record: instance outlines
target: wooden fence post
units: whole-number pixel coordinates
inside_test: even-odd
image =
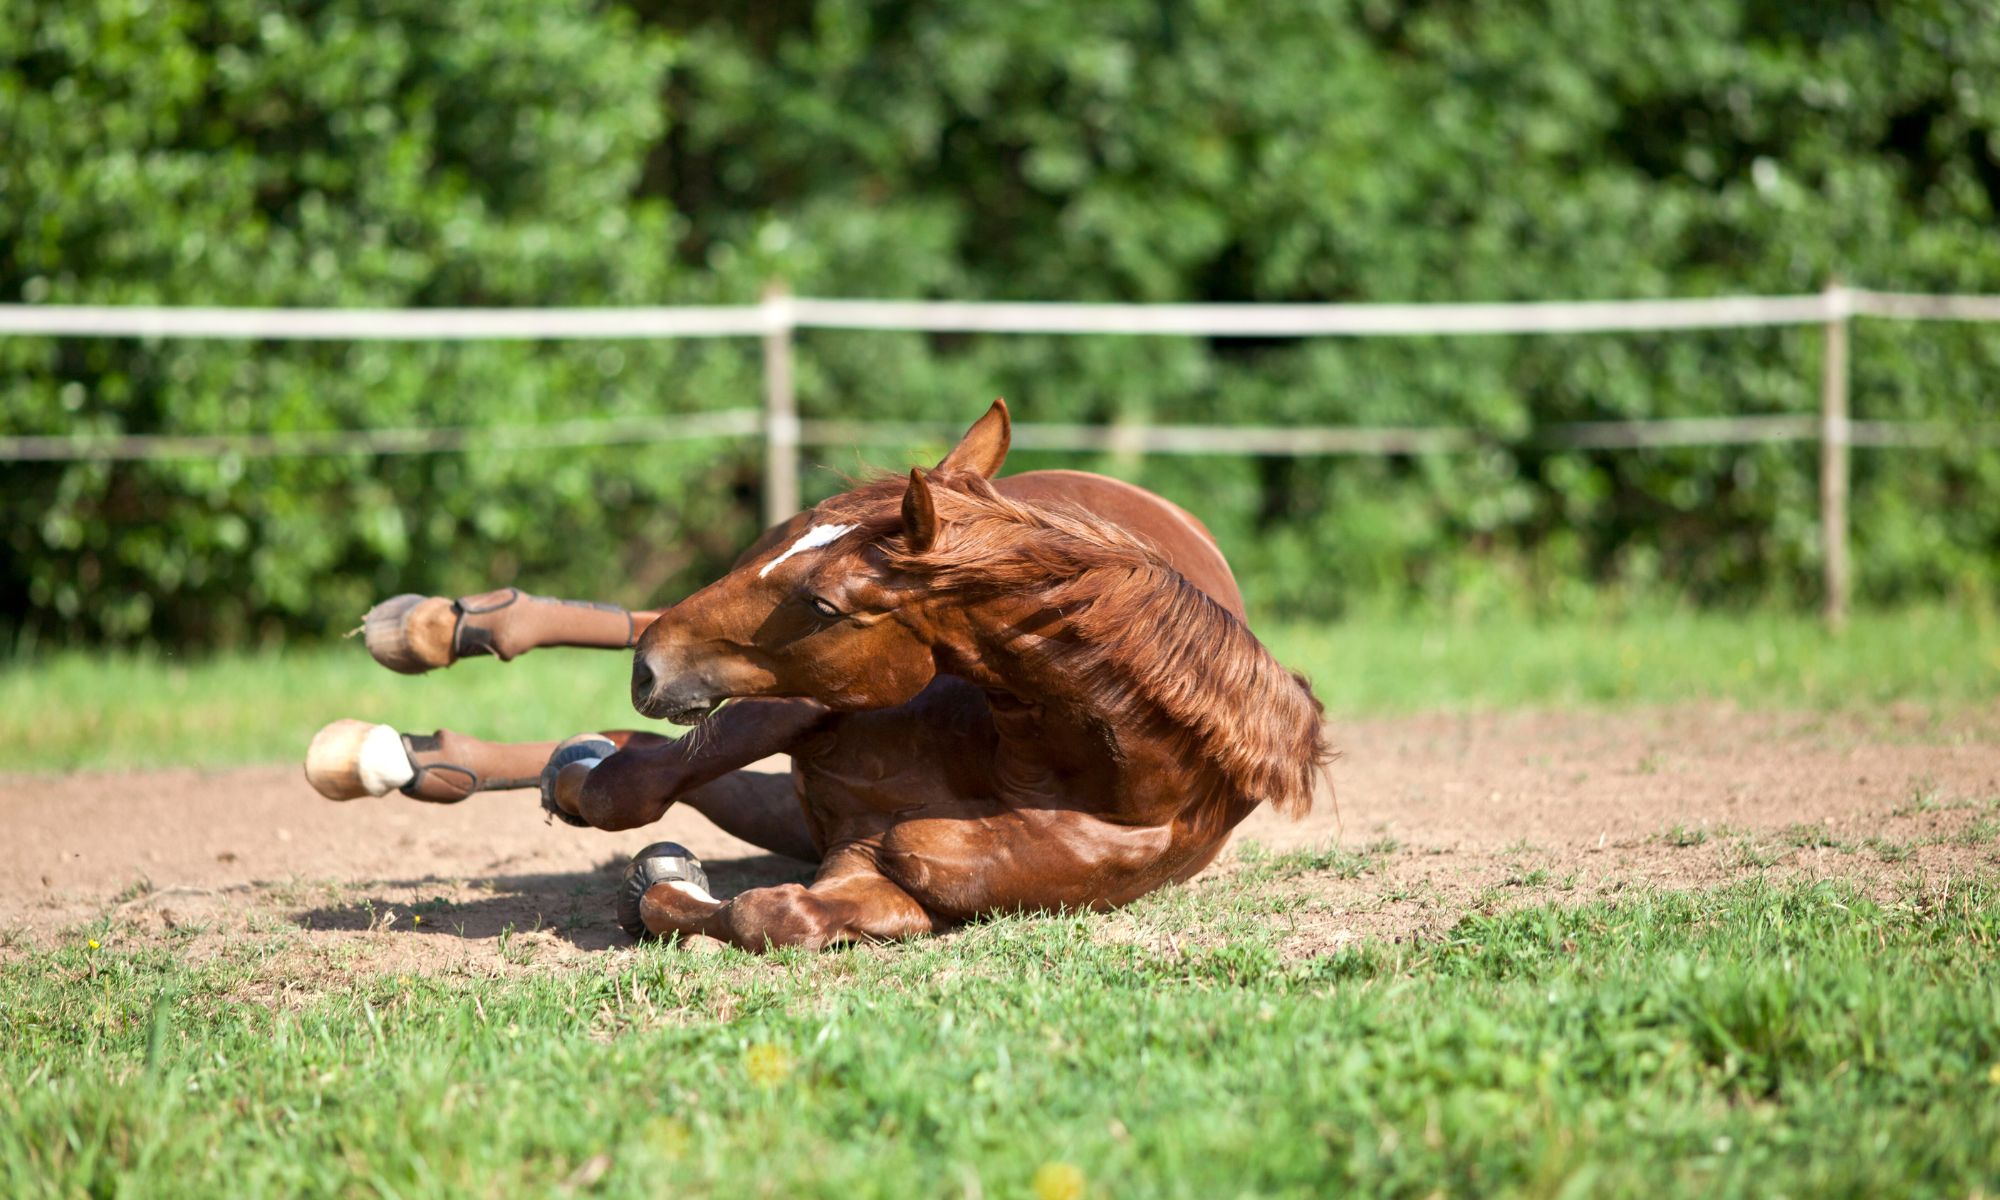
[[[1851,590],[1848,513],[1851,434],[1849,420],[1849,330],[1852,300],[1837,278],[1829,282],[1824,292],[1827,316],[1824,326],[1820,440],[1820,519],[1823,563],[1823,615],[1829,628],[1838,631],[1846,625]]]
[[[763,365],[765,380],[763,426],[765,449],[763,500],[765,525],[775,525],[793,516],[800,508],[798,450],[801,429],[796,407],[793,355],[794,316],[789,289],[779,281],[768,285],[761,300],[766,323],[763,335]]]

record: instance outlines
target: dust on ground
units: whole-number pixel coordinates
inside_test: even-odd
[[[2000,710],[1940,714],[1914,707],[1853,714],[1778,714],[1710,705],[1627,711],[1441,715],[1339,722],[1334,735],[1344,754],[1332,772],[1338,799],[1297,824],[1260,810],[1237,831],[1237,846],[1190,887],[1260,891],[1288,955],[1320,954],[1366,938],[1390,941],[1437,936],[1469,912],[1494,912],[1532,902],[1582,902],[1634,888],[1700,888],[1754,875],[1847,879],[1878,893],[1937,886],[2000,869]],[[717,894],[810,877],[810,867],[748,847],[681,808],[648,829],[614,834],[548,823],[531,793],[492,794],[449,807],[394,797],[332,804],[317,797],[294,765],[0,777],[0,957],[82,936],[166,946],[195,961],[248,946],[268,948],[267,1000],[366,975],[413,972],[497,976],[578,964],[631,944],[610,918],[610,900],[628,857],[651,841],[678,840],[702,856]],[[1098,917],[1103,938],[1179,948],[1190,934],[1163,931],[1140,912]]]

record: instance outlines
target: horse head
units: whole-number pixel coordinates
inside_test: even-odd
[[[912,700],[938,673],[930,641],[922,627],[927,583],[896,564],[924,551],[939,537],[940,521],[934,484],[921,469],[913,469],[906,485],[893,477],[836,496],[773,531],[727,575],[683,600],[654,621],[636,643],[631,691],[634,705],[642,714],[686,724],[700,720],[726,699],[750,697],[807,697],[843,712],[889,707]],[[933,470],[942,478],[985,481],[1000,471],[1010,444],[1010,418],[1004,401],[998,399]]]

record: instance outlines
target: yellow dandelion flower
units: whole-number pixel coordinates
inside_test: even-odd
[[[421,914],[413,914],[412,919],[414,925],[420,925],[424,922]]]
[[[666,1156],[678,1158],[685,1153],[691,1141],[691,1133],[685,1122],[673,1116],[662,1116],[649,1121],[646,1127],[647,1139]]]
[[[782,1046],[769,1043],[759,1043],[749,1047],[745,1055],[745,1069],[752,1081],[762,1086],[771,1087],[784,1080],[792,1071],[793,1063],[790,1053]]]
[[[1079,1168],[1067,1162],[1047,1162],[1036,1169],[1032,1181],[1032,1189],[1038,1200],[1080,1200],[1084,1194],[1085,1182],[1083,1174]]]
[[[87,941],[88,948],[92,950],[96,950],[100,948],[100,942],[93,938]]]

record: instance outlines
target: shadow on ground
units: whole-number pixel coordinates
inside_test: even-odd
[[[293,912],[289,919],[300,928],[317,931],[382,931],[474,941],[547,931],[583,950],[595,950],[630,943],[613,919],[613,903],[626,863],[621,858],[604,861],[589,871],[506,875],[456,880],[431,877],[382,881],[356,886],[354,899]],[[714,893],[726,897],[745,890],[789,882],[810,883],[813,866],[786,857],[764,854],[704,862]]]

